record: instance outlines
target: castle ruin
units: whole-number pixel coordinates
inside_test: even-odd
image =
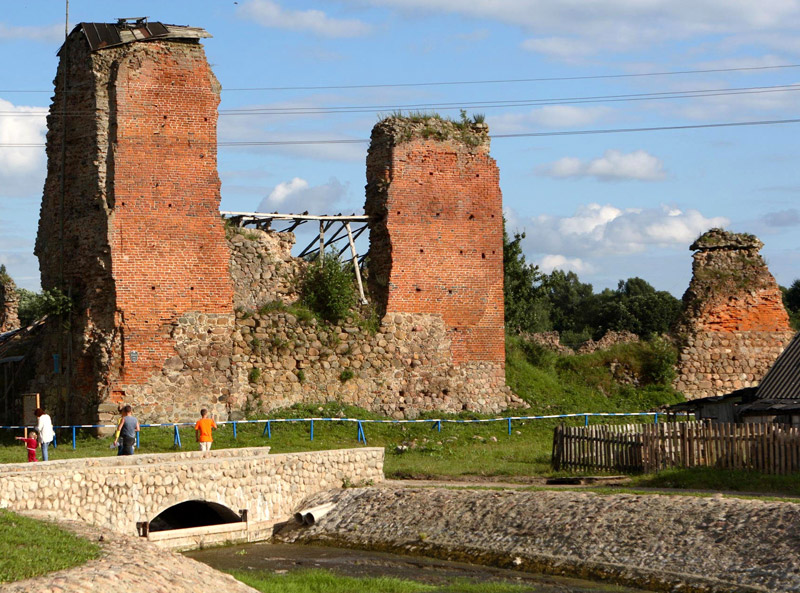
[[[366,331],[350,318],[337,327],[294,316],[281,307],[263,308],[269,302],[290,305],[299,298],[293,283],[305,263],[291,256],[292,234],[226,229],[219,212],[220,186],[216,164],[216,127],[220,89],[198,40],[209,36],[203,29],[124,20],[116,24],[80,23],[61,49],[47,136],[48,167],[35,250],[40,262],[43,289],[59,288],[75,303],[69,319],[49,320],[40,341],[30,389],[42,393],[48,406],[66,421],[109,422],[121,403],[132,404],[143,421],[176,421],[194,417],[201,406],[224,418],[305,402],[336,400],[399,417],[413,417],[425,410],[496,412],[522,402],[505,387],[502,268],[502,216],[498,169],[489,154],[488,129],[482,124],[465,126],[435,119],[422,123],[393,118],[376,125],[367,163],[367,213],[370,218],[370,297],[382,316],[377,330]],[[422,130],[434,127],[433,137]]]
[[[766,372],[794,335],[784,308],[780,289],[759,252],[764,244],[752,235],[731,233],[720,229],[711,229],[696,240],[690,247],[693,252],[693,276],[689,287],[683,297],[684,313],[676,333],[680,350],[675,388],[691,399],[728,393],[734,390],[757,385]]]

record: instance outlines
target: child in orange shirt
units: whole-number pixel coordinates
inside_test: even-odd
[[[38,462],[36,455],[38,443],[37,434],[35,430],[30,430],[27,437],[14,437],[18,440],[23,441],[26,446],[28,455],[28,462]]]
[[[207,409],[200,409],[201,418],[196,423],[195,427],[196,435],[196,439],[199,444],[201,451],[210,451],[213,440],[212,434],[212,430],[217,428],[215,421],[211,418],[207,417],[208,412]]]

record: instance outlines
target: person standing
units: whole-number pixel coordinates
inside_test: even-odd
[[[207,409],[200,409],[201,418],[195,424],[196,439],[200,447],[200,451],[210,451],[213,440],[212,430],[218,428],[213,418],[207,417],[208,413]]]
[[[14,437],[18,440],[22,440],[25,445],[27,450],[28,458],[28,462],[37,462],[36,454],[37,448],[37,432],[34,430],[29,430],[26,437]]]
[[[140,430],[140,426],[138,421],[132,414],[132,406],[126,405],[120,410],[122,414],[115,433],[115,438],[114,445],[118,447],[118,456],[127,455],[133,455],[136,441],[136,435]]]
[[[54,438],[54,430],[50,416],[41,408],[36,408],[34,413],[37,418],[37,429],[42,452],[42,461],[48,461],[48,449]]]

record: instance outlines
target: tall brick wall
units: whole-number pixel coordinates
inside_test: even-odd
[[[367,161],[367,194],[365,210],[370,217],[369,288],[382,310],[388,313],[416,313],[441,315],[448,330],[454,364],[486,360],[504,366],[504,338],[502,208],[498,168],[489,154],[488,128],[485,124],[461,125],[431,117],[420,121],[392,117],[374,126]]]
[[[780,289],[759,252],[764,244],[752,235],[731,233],[720,229],[711,229],[690,246],[693,251],[693,278],[683,298],[685,308],[677,333],[681,350],[675,387],[691,398],[723,394],[738,389],[757,385],[766,372],[794,335],[784,308]]]
[[[144,417],[170,414],[183,393],[191,393],[197,404],[225,408],[231,390],[189,368],[177,354],[176,343],[187,330],[179,322],[188,312],[198,325],[191,333],[208,335],[197,348],[220,353],[211,338],[233,322],[233,290],[229,272],[229,254],[219,213],[219,181],[216,165],[216,123],[220,88],[196,39],[178,38],[131,43],[91,51],[80,25],[70,35],[61,56],[55,94],[48,121],[48,172],[42,203],[36,249],[40,262],[43,289],[58,287],[71,294],[76,305],[68,332],[52,323],[41,350],[35,388],[49,395],[50,405],[72,419],[105,420],[122,401],[136,405]],[[62,183],[63,100],[66,96],[66,166]],[[54,378],[53,352],[62,360],[59,376]],[[64,67],[68,71],[66,95],[62,91]],[[166,380],[169,389],[155,389]]]

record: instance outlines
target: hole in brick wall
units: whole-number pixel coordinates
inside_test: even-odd
[[[496,216],[493,214],[492,213],[491,218],[494,218]]]
[[[168,208],[171,208],[172,206],[172,204],[170,203],[168,203]]]
[[[159,187],[160,183],[158,182],[156,182],[155,185],[155,187]]]
[[[204,121],[207,122],[208,120],[208,118],[206,117],[204,117]]]
[[[194,287],[190,287],[190,290],[193,291],[194,289]]]
[[[397,211],[397,215],[400,215],[400,211]]]
[[[492,254],[495,254],[495,250],[494,251],[493,249]]]
[[[484,253],[481,254],[482,259],[486,259],[486,254]]]
[[[449,289],[448,292],[449,294],[453,294],[453,290],[451,289]]]
[[[163,117],[164,120],[167,120],[168,118],[167,114],[166,116],[165,114]]]
[[[156,288],[155,286],[151,286],[151,290],[155,290]]]
[[[430,174],[428,175],[433,176],[434,174],[434,172],[432,171],[428,173]]]
[[[421,292],[422,290],[421,288],[417,287],[415,289],[416,292]]]
[[[474,220],[475,218],[476,217],[472,214],[469,215],[469,220]]]
[[[424,253],[424,249],[420,249],[419,251],[420,253]]]
[[[459,253],[461,255],[463,255],[464,251],[463,253],[463,250],[460,250]]]
[[[440,215],[440,213],[438,212],[434,215],[437,217],[441,216]]]
[[[123,203],[120,205],[125,206],[125,202],[121,202]]]

